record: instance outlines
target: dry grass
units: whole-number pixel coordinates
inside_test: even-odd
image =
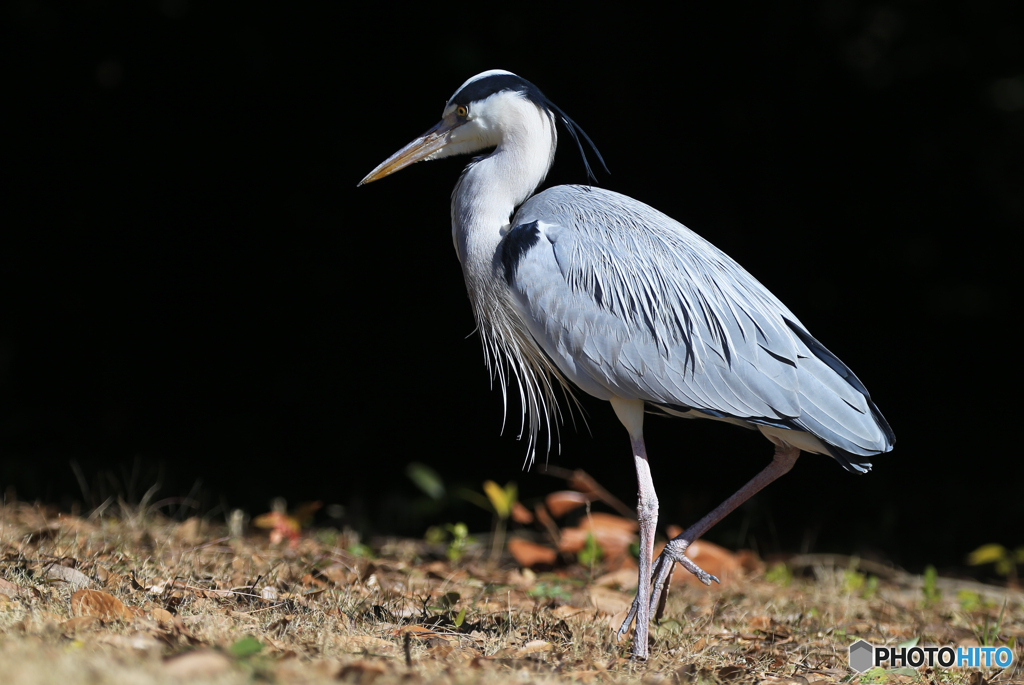
[[[226,530],[192,519],[178,525],[153,514],[94,520],[56,516],[25,504],[0,507],[0,683],[56,683],[313,682],[341,679],[359,683],[694,682],[932,682],[941,683],[1020,682],[1024,616],[1020,593],[940,583],[928,602],[918,580],[890,571],[872,588],[863,574],[820,558],[802,560],[813,566],[813,577],[792,578],[784,569],[756,571],[712,589],[683,584],[673,588],[664,622],[653,630],[651,658],[645,665],[628,661],[628,641],[615,643],[613,631],[635,588],[615,585],[629,577],[628,571],[595,579],[604,570],[569,566],[550,574],[533,574],[509,562],[493,567],[471,549],[460,563],[450,563],[422,542],[382,542],[373,560],[348,553],[355,540],[329,531],[302,538],[296,546],[272,545],[265,536],[229,537]],[[857,677],[846,667],[848,645],[859,637],[879,645],[919,636],[922,644],[978,644],[984,630],[998,622],[1005,598],[1006,607],[994,641],[1014,645],[1015,661],[1009,672],[923,671],[914,676],[889,673]],[[104,594],[73,595],[84,587]]]

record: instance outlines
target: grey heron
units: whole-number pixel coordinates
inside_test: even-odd
[[[683,225],[633,198],[588,185],[562,185],[534,194],[552,166],[557,140],[556,122],[561,121],[576,142],[591,176],[584,140],[603,164],[600,154],[581,128],[531,83],[505,70],[490,70],[468,79],[447,102],[440,122],[380,164],[358,184],[373,182],[418,161],[491,150],[468,164],[455,186],[451,203],[452,234],[489,369],[505,393],[513,376],[517,381],[532,453],[540,430],[558,420],[555,387],[576,388],[609,402],[629,434],[637,476],[640,549],[637,593],[619,636],[637,619],[631,654],[639,660],[648,657],[648,626],[652,613],[662,611],[672,568],[677,561],[706,584],[719,581],[685,557],[687,547],[732,510],[792,467],[801,450],[831,456],[849,471],[867,472],[871,456],[891,450],[895,436],[862,383],[842,362],[815,339],[792,312],[735,261]],[[760,431],[775,447],[771,463],[726,501],[674,539],[652,564],[658,504],[643,438],[644,409],[680,417],[719,420]]]

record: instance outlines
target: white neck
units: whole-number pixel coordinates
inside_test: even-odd
[[[501,141],[493,152],[469,165],[463,173],[452,195],[452,221],[453,239],[471,295],[485,284],[493,284],[492,276],[496,263],[500,266],[497,249],[517,207],[527,200],[546,176],[553,160],[557,139],[553,118],[524,100],[519,115],[503,127]]]
[[[496,149],[489,155],[471,164],[463,173],[452,195],[452,224],[455,246],[462,265],[468,293],[492,378],[497,379],[506,401],[511,377],[516,377],[523,411],[522,431],[527,433],[529,441],[528,454],[531,461],[540,426],[546,425],[549,431],[548,450],[551,446],[551,429],[558,416],[557,402],[551,380],[555,378],[566,388],[564,379],[536,344],[522,319],[517,313],[505,280],[499,247],[517,208],[530,197],[545,177],[552,163],[557,141],[553,117],[523,99],[515,115],[502,120]]]

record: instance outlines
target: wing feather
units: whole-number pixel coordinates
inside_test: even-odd
[[[506,241],[519,247],[514,263],[505,263],[505,277],[512,289],[514,304],[537,342],[567,377],[592,395],[605,399],[615,396],[681,409],[691,408],[712,416],[807,432],[843,452],[865,456],[892,449],[893,435],[858,377],[807,332],[794,314],[732,259],[678,222],[631,198],[600,189],[580,186],[557,186],[529,199],[516,215]]]

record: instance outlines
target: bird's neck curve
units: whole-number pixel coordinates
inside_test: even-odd
[[[492,153],[474,161],[465,170],[455,188],[452,198],[452,222],[453,238],[471,295],[485,284],[491,283],[497,248],[517,208],[531,196],[546,176],[553,161],[557,140],[554,120],[549,112],[540,110],[531,104],[513,122],[503,126],[501,140]]]

